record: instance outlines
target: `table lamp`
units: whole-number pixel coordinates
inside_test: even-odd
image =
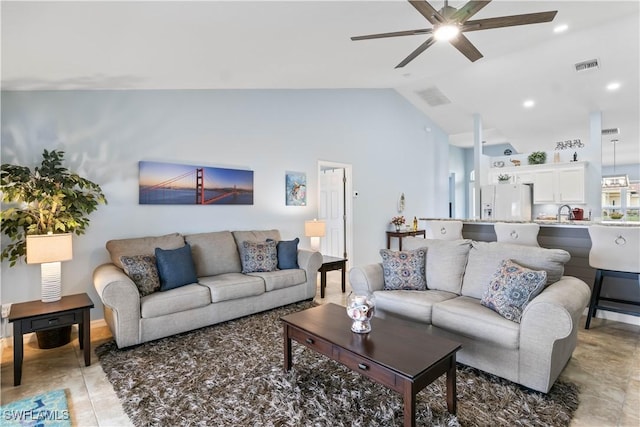
[[[324,237],[326,232],[326,225],[325,221],[315,219],[311,220],[305,221],[305,236],[310,237],[311,250],[318,251],[320,250],[320,237]]]
[[[67,261],[72,259],[72,233],[66,233],[63,234],[29,235],[26,239],[27,264],[41,264],[41,301],[45,303],[59,301],[61,298],[61,261]]]

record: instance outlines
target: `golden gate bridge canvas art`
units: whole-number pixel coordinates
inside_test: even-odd
[[[253,205],[253,171],[249,170],[232,169],[143,161],[139,161],[139,204],[174,204],[223,205]]]

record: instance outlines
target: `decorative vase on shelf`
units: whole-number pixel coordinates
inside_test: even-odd
[[[401,227],[400,225],[395,225],[395,231],[398,232],[400,231]]]
[[[356,333],[363,334],[369,333],[371,330],[371,325],[370,321],[374,314],[375,302],[373,295],[369,293],[357,294],[351,293],[347,299],[347,304],[346,308],[347,314],[353,321],[351,328],[351,331]]]

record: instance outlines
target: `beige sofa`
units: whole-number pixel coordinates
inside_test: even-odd
[[[267,238],[280,242],[280,234],[278,230],[261,231],[223,231],[186,235],[176,233],[168,235],[108,241],[107,246],[112,262],[98,266],[93,273],[94,286],[104,305],[104,315],[119,348],[130,346],[300,301],[315,298],[317,272],[322,263],[321,253],[300,249],[296,252],[299,268],[243,274],[238,247],[244,241],[264,242]],[[123,269],[120,256],[153,255],[156,248],[173,249],[184,247],[187,242],[190,246],[198,282],[163,291],[158,291],[142,296],[136,285]]]
[[[384,284],[382,263],[351,268],[350,283],[355,292],[369,292],[374,293],[377,317],[395,316],[420,322],[431,332],[462,343],[462,348],[457,355],[457,360],[463,364],[468,365],[542,392],[548,392],[570,358],[576,345],[579,319],[589,300],[590,290],[588,285],[575,277],[563,276],[564,266],[571,256],[564,250],[521,246],[494,242],[475,242],[468,240],[447,241],[412,238],[403,241],[405,250],[426,247],[426,280],[428,290],[383,290]],[[509,320],[479,302],[503,259],[510,259],[533,270],[545,270],[548,276],[547,287],[525,306],[520,323]]]

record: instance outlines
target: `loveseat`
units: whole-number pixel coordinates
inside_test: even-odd
[[[412,255],[425,252],[422,271],[426,280],[426,290],[385,290],[385,280],[390,281],[393,276],[393,263],[385,262],[386,278],[382,263],[353,267],[350,271],[350,283],[355,292],[370,292],[375,296],[376,317],[394,316],[418,322],[434,334],[449,338],[462,344],[462,348],[457,354],[457,361],[541,392],[547,393],[569,360],[576,346],[579,319],[589,301],[590,289],[588,285],[575,277],[563,276],[565,263],[571,258],[567,251],[494,242],[479,242],[468,240],[451,241],[410,238],[404,241],[404,249]],[[510,273],[499,273],[509,260],[533,272],[522,272],[535,278],[545,276],[536,296],[534,292],[518,316],[497,312],[489,297],[499,295],[501,283],[508,282]],[[400,277],[420,274],[418,270],[408,273],[410,268],[400,272]],[[398,256],[389,253],[382,250],[386,257]],[[502,296],[520,298],[523,294]]]
[[[300,301],[315,298],[317,272],[322,263],[321,253],[297,248],[298,239],[282,242],[278,230],[260,231],[222,231],[183,235],[176,233],[166,235],[108,241],[106,246],[112,262],[96,267],[93,276],[94,286],[104,306],[104,316],[119,348],[130,346]]]

